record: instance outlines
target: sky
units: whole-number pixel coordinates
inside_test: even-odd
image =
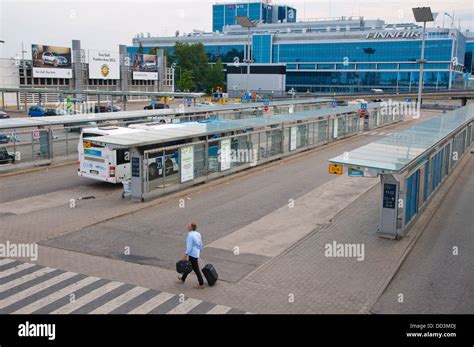
[[[131,45],[132,39],[137,33],[149,33],[153,36],[173,36],[178,29],[182,33],[190,33],[193,29],[211,31],[212,25],[212,4],[231,2],[220,0],[119,0],[0,0],[0,37],[5,43],[0,43],[0,57],[5,58],[21,56],[23,42],[25,57],[31,57],[31,43],[71,47],[71,39],[80,39],[83,49],[98,49],[118,51],[118,44]],[[272,4],[287,4],[296,7],[298,19],[310,19],[349,16],[362,16],[366,19],[381,19],[389,23],[414,22],[411,7],[430,6],[433,12],[439,12],[436,22],[427,26],[442,26],[443,18],[446,26],[451,25],[451,19],[442,13],[454,14],[456,27],[461,22],[462,31],[468,29],[474,33],[474,0],[434,0],[428,1],[406,0],[334,0],[330,1],[306,0],[273,0]]]

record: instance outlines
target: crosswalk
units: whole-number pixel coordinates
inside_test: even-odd
[[[241,314],[248,313],[233,308],[161,291],[109,280],[23,262],[6,258],[0,258],[0,314]]]
[[[382,132],[376,131],[372,131],[370,132],[364,132],[363,134],[366,136],[389,136],[393,134],[392,132]]]

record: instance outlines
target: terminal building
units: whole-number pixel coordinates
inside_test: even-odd
[[[421,56],[422,28],[418,24],[410,23],[389,24],[379,19],[370,20],[363,17],[346,17],[304,21],[297,21],[297,10],[288,6],[272,6],[267,3],[256,2],[252,3],[222,4],[213,6],[213,33],[196,32],[174,37],[134,37],[132,50],[138,47],[154,47],[168,49],[172,55],[175,43],[203,43],[211,63],[220,58],[224,63],[233,64],[243,61],[249,48],[253,64],[284,64],[286,68],[286,91],[293,89],[299,92],[362,92],[376,88],[391,92],[416,91],[419,79],[419,60]],[[428,27],[426,37],[424,75],[424,88],[438,90],[464,87],[467,79],[465,73],[472,70],[472,53],[474,46],[474,37],[455,28]],[[256,20],[257,26],[251,29],[250,48],[247,29],[235,23],[235,16],[247,16],[252,20]]]

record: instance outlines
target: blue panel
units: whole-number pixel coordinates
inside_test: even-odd
[[[254,35],[252,43],[253,57],[256,63],[271,63],[271,42],[272,40],[271,35]]]
[[[429,166],[428,162],[427,162],[424,167],[424,183],[423,198],[423,202],[425,202],[426,201],[428,196],[429,196],[429,192],[428,179],[430,174],[429,170]]]
[[[406,195],[406,201],[405,222],[406,224],[417,214],[418,210],[418,205],[419,183],[419,177],[420,173],[418,169],[417,171],[410,176],[407,180]]]

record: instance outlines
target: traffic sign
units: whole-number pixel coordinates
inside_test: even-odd
[[[36,140],[40,138],[40,131],[38,130],[34,130],[32,133],[32,137],[35,141]]]
[[[264,106],[263,108],[265,112],[268,111],[269,107],[268,106]]]
[[[263,101],[263,105],[265,106],[269,106],[270,103],[268,99],[266,99]]]
[[[349,168],[348,173],[349,176],[352,177],[364,177],[364,173],[363,170],[353,169],[355,168]]]
[[[336,107],[337,105],[337,100],[333,99],[331,101],[331,105],[332,107]]]
[[[341,165],[333,164],[329,164],[329,173],[332,174],[342,175],[343,173],[343,166]]]
[[[361,103],[360,105],[360,109],[363,110],[365,110],[366,111],[368,107],[367,103]]]

